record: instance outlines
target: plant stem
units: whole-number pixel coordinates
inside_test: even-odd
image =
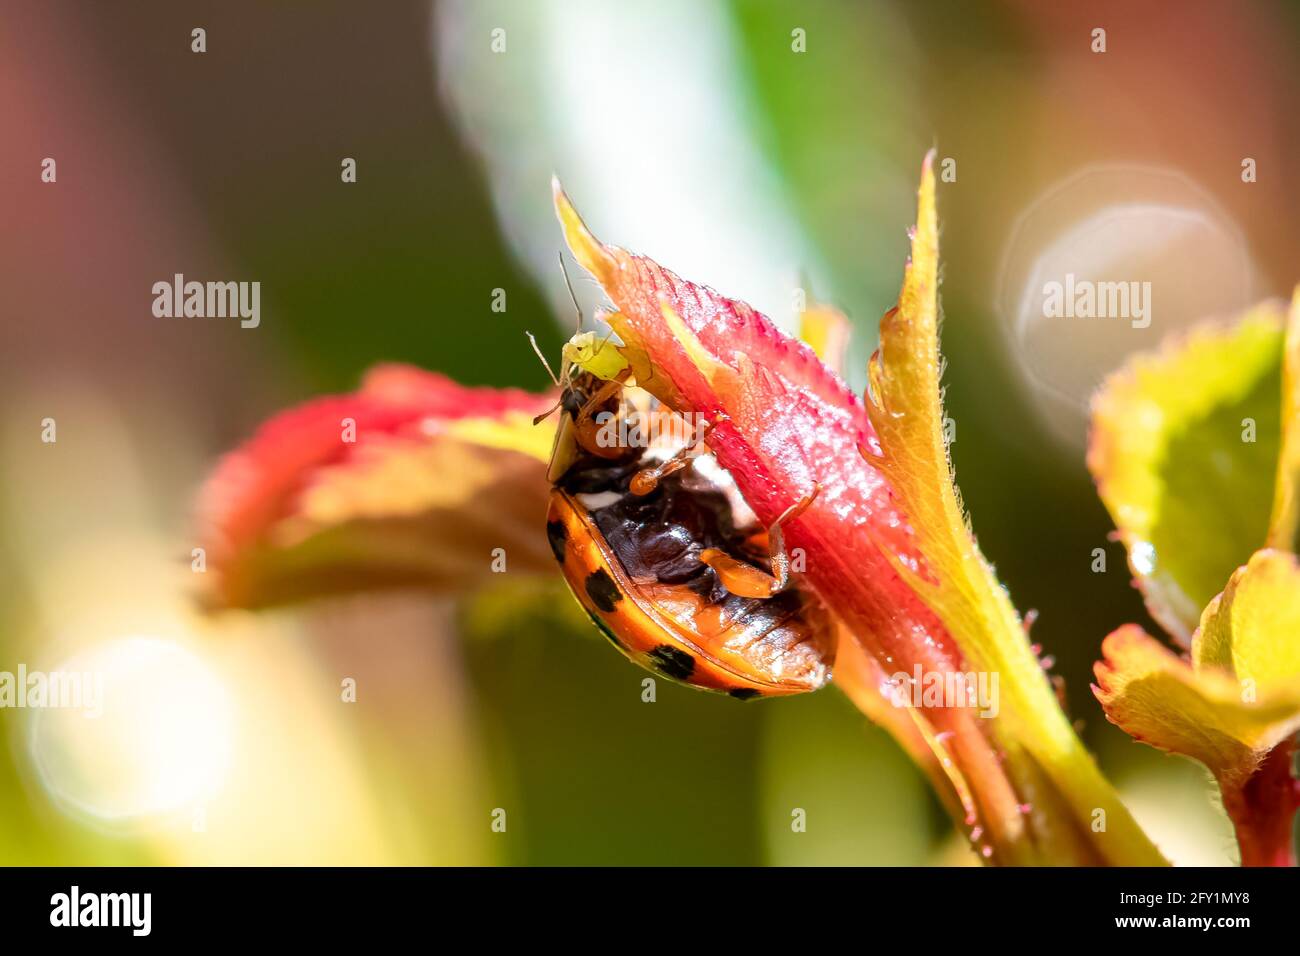
[[[1291,774],[1291,766],[1295,745],[1293,740],[1287,740],[1273,749],[1255,772],[1240,786],[1221,786],[1225,809],[1233,823],[1240,848],[1242,866],[1260,867],[1264,866],[1287,867],[1297,865],[1293,835],[1293,819],[1300,801],[1300,785]]]

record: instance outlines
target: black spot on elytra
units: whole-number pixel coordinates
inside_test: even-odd
[[[604,568],[600,568],[586,578],[585,587],[587,593],[597,608],[607,613],[614,611],[616,605],[623,597],[616,584],[612,578]]]
[[[740,700],[749,700],[761,697],[763,692],[753,688],[734,688],[727,693],[731,697]]]
[[[695,662],[694,658],[688,653],[670,645],[665,645],[656,646],[647,656],[652,667],[668,677],[678,680],[687,680],[693,673]]]
[[[563,562],[565,555],[565,550],[567,538],[567,530],[564,524],[558,521],[549,521],[546,530],[549,543],[556,560]]]

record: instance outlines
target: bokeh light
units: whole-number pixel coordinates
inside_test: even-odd
[[[97,713],[68,708],[34,710],[28,745],[44,786],[57,802],[103,821],[117,823],[196,810],[219,789],[228,770],[234,741],[232,703],[219,675],[196,654],[174,642],[135,635],[98,644],[61,663],[54,672],[93,675],[103,690]]]
[[[1252,303],[1258,286],[1257,272],[1242,232],[1212,196],[1176,171],[1118,164],[1086,168],[1037,197],[1020,217],[1004,255],[998,313],[1004,317],[1009,347],[1030,389],[1031,403],[1062,436],[1081,442],[1090,395],[1101,381],[1132,353],[1154,348],[1168,336],[1215,317],[1225,318]],[[1113,301],[1104,286],[1089,315],[1078,315],[1074,306],[1087,303],[1076,289],[1122,283]],[[1054,286],[1064,293],[1066,309],[1048,313],[1045,290]],[[1120,305],[1121,315],[1106,314],[1110,304]]]

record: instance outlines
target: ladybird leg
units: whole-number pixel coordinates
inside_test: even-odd
[[[811,492],[786,510],[773,524],[769,530],[770,551],[772,574],[777,584],[776,591],[784,590],[788,586],[790,563],[785,547],[782,529],[784,525],[800,516],[813,502],[821,491],[820,483],[815,482]]]
[[[623,387],[622,379],[606,380],[588,400],[583,406],[579,413],[578,418],[585,421],[591,415],[593,410],[597,408]]]
[[[585,450],[601,458],[613,459],[621,456],[625,450],[602,442],[600,436],[603,425],[596,422],[593,416],[594,411],[622,389],[626,375],[626,371],[616,379],[606,381],[582,406],[575,419],[576,436],[579,445]]]
[[[643,496],[652,492],[664,478],[686,467],[694,459],[706,453],[700,446],[706,443],[713,430],[719,425],[722,419],[714,419],[706,428],[698,441],[679,450],[672,456],[656,466],[639,470],[633,477],[629,485],[629,491],[634,495]]]
[[[801,515],[813,503],[820,491],[820,484],[814,484],[812,492],[787,509],[769,528],[771,573],[766,572],[716,549],[703,549],[699,560],[713,568],[728,591],[741,597],[768,598],[786,589],[790,579],[790,562],[784,546],[783,526]]]
[[[778,591],[776,578],[767,572],[748,563],[737,559],[718,549],[708,548],[701,551],[699,560],[713,569],[728,592],[741,597],[765,599],[773,596]]]

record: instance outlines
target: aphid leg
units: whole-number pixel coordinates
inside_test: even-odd
[[[784,546],[783,526],[801,515],[813,503],[820,491],[820,484],[815,483],[812,492],[784,511],[770,527],[768,532],[771,569],[770,573],[713,548],[703,549],[699,560],[713,568],[727,591],[742,597],[768,598],[787,589],[790,578],[790,562]]]
[[[686,467],[696,458],[707,453],[707,449],[703,447],[713,431],[722,420],[719,418],[709,423],[698,441],[682,448],[658,465],[638,471],[631,480],[628,490],[634,495],[643,496],[651,493],[664,478]]]
[[[557,388],[563,388],[564,384],[561,379],[557,378],[531,332],[527,331],[525,333],[529,340],[535,353],[543,365],[552,381]],[[562,403],[562,396],[553,406],[544,413],[534,417],[533,424],[538,425],[556,411]]]
[[[545,412],[534,417],[532,423],[535,426],[549,418],[555,411],[561,407],[562,402],[561,398]]]
[[[525,334],[529,340],[533,350],[546,370],[554,385],[558,387],[561,385],[561,380],[557,378],[545,356],[539,346],[534,335],[529,331],[525,331]]]

